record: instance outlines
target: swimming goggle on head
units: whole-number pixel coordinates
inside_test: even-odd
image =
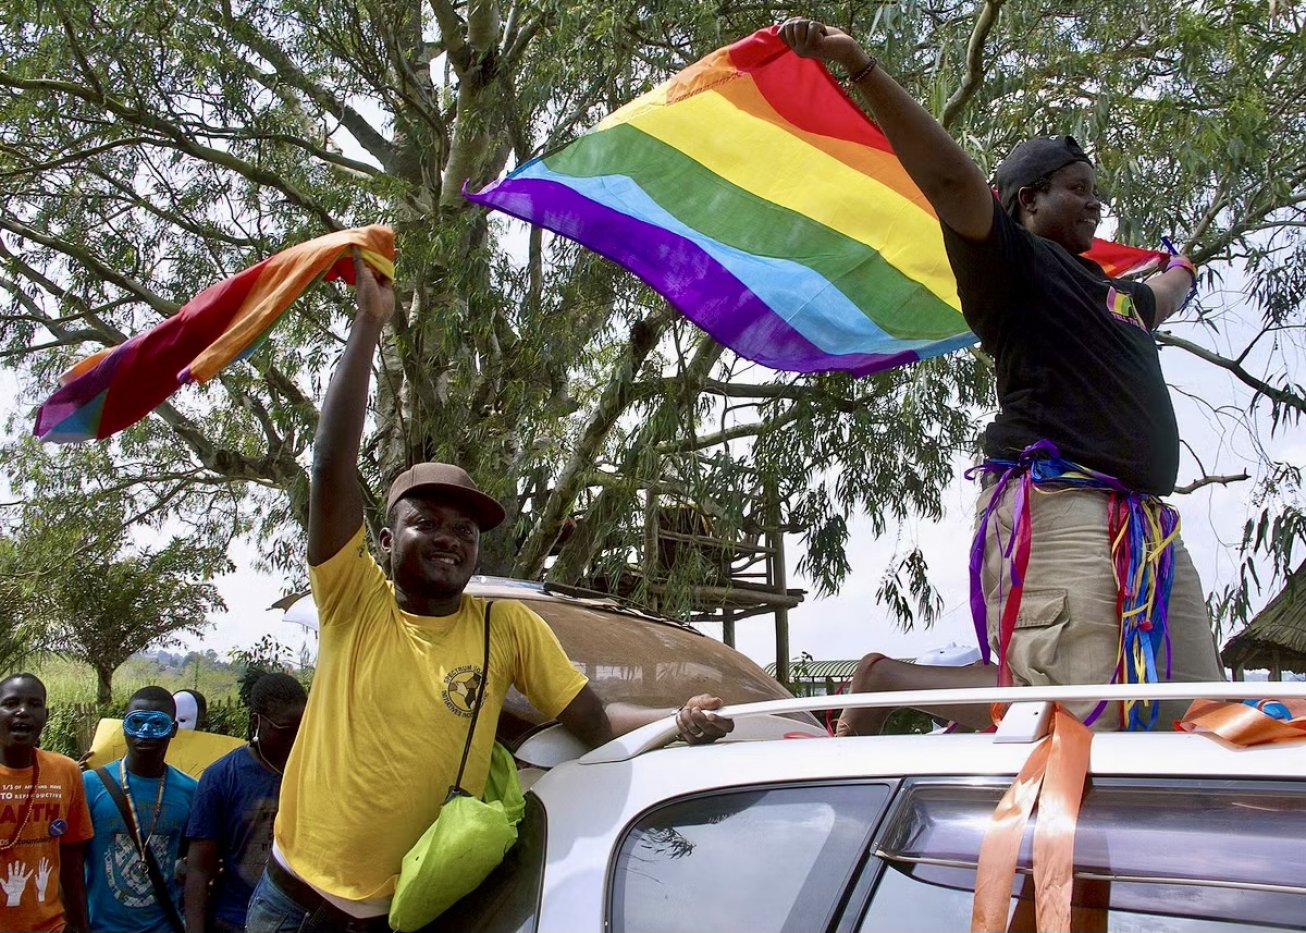
[[[170,738],[174,735],[175,719],[165,712],[154,710],[134,710],[125,716],[123,722],[123,732],[130,737],[140,739],[163,739]]]

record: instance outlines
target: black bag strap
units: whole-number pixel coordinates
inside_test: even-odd
[[[481,683],[472,712],[472,717],[455,783],[450,789],[445,802],[453,797],[467,794],[462,785],[464,772],[473,740],[484,695],[488,691],[489,680],[491,608],[495,601],[489,600],[485,605],[483,627],[483,662]]]
[[[137,850],[144,862],[156,899],[163,910],[170,926],[175,933],[184,933],[184,925],[171,896],[159,865],[152,850],[147,846],[142,849],[139,840],[140,836],[123,790],[104,767],[98,767],[94,771],[100,779],[109,795],[116,805]],[[156,819],[162,816],[161,810]]]

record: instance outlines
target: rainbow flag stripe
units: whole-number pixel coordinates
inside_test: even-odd
[[[34,432],[41,440],[63,443],[106,438],[142,419],[185,383],[208,381],[233,360],[244,358],[258,348],[289,305],[319,278],[355,280],[351,248],[358,247],[365,262],[388,279],[394,277],[394,234],[388,227],[371,226],[335,232],[286,249],[235,275],[204,290],[165,321],[118,346],[107,348],[78,362],[60,378],[61,386],[38,410]]]
[[[631,270],[704,330],[740,355],[779,370],[806,372],[844,370],[861,376],[955,350],[976,341],[966,327],[936,216],[878,128],[856,107],[821,64],[792,54],[773,26],[717,51],[607,117],[594,130],[554,152],[532,160],[468,198],[568,237]],[[1129,264],[1143,261],[1126,247]]]

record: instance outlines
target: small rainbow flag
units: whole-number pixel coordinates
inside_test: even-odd
[[[773,26],[711,54],[610,115],[588,134],[521,167],[468,198],[576,240],[636,274],[699,326],[740,355],[779,370],[810,372],[841,370],[864,375],[952,351],[976,342],[965,324],[936,214],[906,173],[882,132],[856,106],[821,64],[792,54]],[[1099,242],[1089,254],[1113,276],[1154,265],[1163,254]]]
[[[388,227],[373,226],[335,232],[289,248],[203,291],[162,323],[116,347],[107,348],[77,363],[61,377],[61,387],[39,408],[34,433],[43,440],[63,443],[106,438],[142,419],[184,384],[209,380],[231,361],[251,354],[262,342],[285,310],[319,277],[355,282],[351,248],[358,247],[365,262],[386,278],[394,278],[394,234]]]

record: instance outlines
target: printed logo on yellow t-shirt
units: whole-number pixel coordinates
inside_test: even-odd
[[[475,707],[483,685],[483,675],[479,665],[466,665],[453,670],[445,677],[442,692],[443,699],[449,710],[459,716],[470,717]]]

